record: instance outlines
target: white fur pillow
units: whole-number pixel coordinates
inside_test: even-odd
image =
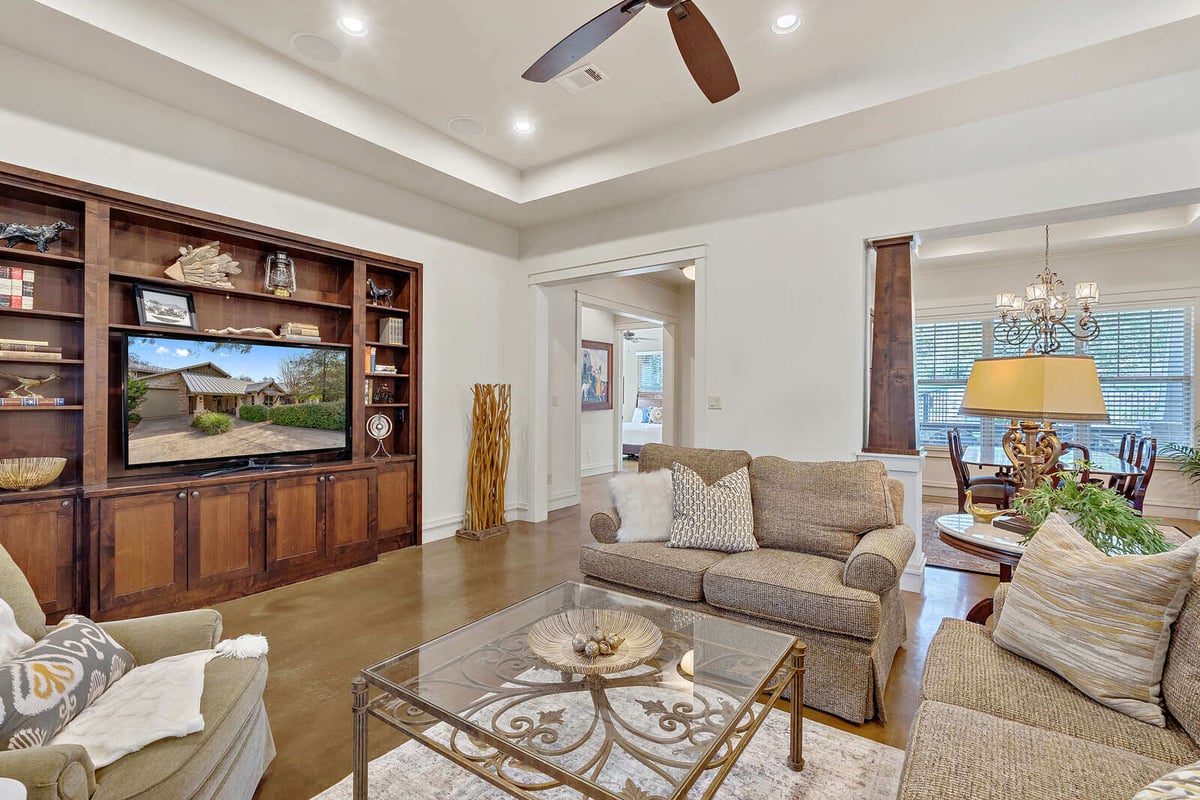
[[[672,474],[670,470],[663,469],[644,473],[620,473],[612,477],[609,482],[611,498],[621,520],[621,526],[617,532],[617,542],[665,542],[670,538],[673,512]]]
[[[26,649],[33,646],[34,640],[22,631],[16,623],[14,612],[7,602],[0,598],[0,663],[12,660],[17,654]],[[668,518],[668,529],[670,523]]]

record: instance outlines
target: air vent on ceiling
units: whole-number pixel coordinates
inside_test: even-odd
[[[601,82],[607,81],[608,77],[593,64],[589,64],[564,74],[555,79],[556,83],[572,94],[577,94],[596,85]]]

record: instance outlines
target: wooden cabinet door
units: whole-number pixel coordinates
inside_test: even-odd
[[[375,540],[376,532],[375,508],[376,504],[376,472],[372,468],[331,474],[326,478],[326,529],[329,545],[335,556],[349,556],[370,549]]]
[[[99,598],[101,611],[149,600],[170,600],[187,588],[187,492],[171,491],[100,499],[99,504]]]
[[[74,611],[75,588],[74,560],[77,504],[74,498],[67,499],[17,503],[4,506],[0,513],[4,516],[0,527],[0,543],[24,574],[31,586],[43,610],[49,615]]]
[[[325,477],[314,475],[281,479],[267,481],[266,555],[267,571],[278,572],[324,560],[326,553],[325,504]]]
[[[378,535],[380,540],[388,539],[412,533],[414,529],[415,490],[414,467],[413,463],[401,463],[380,468],[378,472],[377,500]]]
[[[265,485],[261,482],[219,486],[209,486],[188,491],[188,589],[194,589],[226,584],[249,578],[265,569],[264,511],[263,504]]]

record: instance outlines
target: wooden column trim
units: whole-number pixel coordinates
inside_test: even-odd
[[[83,418],[80,483],[86,486],[106,483],[109,457],[109,404],[110,400],[109,353],[109,278],[110,208],[108,204],[89,199],[85,202],[83,293],[84,332],[83,353],[84,363]]]
[[[873,317],[871,335],[871,358],[868,405],[868,432],[864,452],[893,455],[918,455],[915,412],[915,374],[913,340],[913,309],[911,256],[914,236],[900,236],[868,242],[876,252]]]

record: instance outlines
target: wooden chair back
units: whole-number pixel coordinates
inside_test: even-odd
[[[1061,442],[1063,451],[1074,451],[1078,453],[1075,460],[1077,464],[1090,462],[1090,448],[1083,444],[1072,442]],[[1086,466],[1078,470],[1078,479],[1080,483],[1088,483],[1092,480],[1090,470]],[[1060,485],[1065,478],[1066,469],[1060,461],[1054,480],[1056,485]]]
[[[1146,493],[1155,468],[1157,452],[1157,443],[1155,437],[1145,437],[1138,443],[1137,450],[1133,463],[1142,470],[1141,474],[1130,479],[1127,483],[1127,488],[1123,493],[1136,511],[1142,512]]]
[[[1136,455],[1137,443],[1137,436],[1135,432],[1129,431],[1122,436],[1117,456],[1121,460],[1127,462],[1133,462]],[[1124,493],[1125,484],[1128,478],[1120,476],[1110,476],[1108,483],[1108,488]]]
[[[961,433],[956,427],[947,431],[949,453],[956,484],[959,513],[965,513],[966,492],[970,485],[971,478],[969,470],[964,460],[964,451],[961,440]]]

